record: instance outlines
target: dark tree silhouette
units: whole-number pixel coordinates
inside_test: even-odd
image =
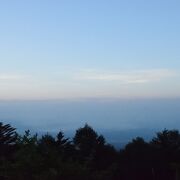
[[[54,146],[55,144],[55,138],[52,136],[48,134],[44,135],[43,135],[39,141],[39,144],[43,146]]]
[[[7,145],[14,144],[16,140],[17,136],[16,135],[15,128],[11,127],[12,126],[8,124],[4,125],[2,124],[4,123],[0,122],[0,146],[2,147],[3,145]]]
[[[9,166],[11,163],[13,159],[13,156],[15,152],[15,147],[16,143],[17,135],[15,131],[15,128],[11,127],[11,125],[9,124],[5,124],[4,126],[2,122],[0,122],[0,179],[5,179],[6,175],[7,174],[9,170]]]
[[[15,128],[11,127],[12,126],[8,124],[4,125],[0,121],[0,159],[5,158],[3,157],[10,158],[11,158],[13,151],[14,146],[17,138],[17,135],[15,131]]]
[[[66,146],[70,144],[69,138],[65,138],[63,132],[60,131],[57,135],[56,146],[57,144],[58,148],[66,147]]]
[[[180,135],[178,130],[166,130],[166,129],[161,132],[158,132],[156,136],[152,139],[151,144],[156,151],[157,153],[157,158],[158,158],[160,162],[167,163],[173,163],[177,161],[180,161]]]
[[[76,148],[80,151],[83,156],[87,156],[92,155],[97,144],[97,140],[98,136],[96,132],[94,131],[92,127],[91,128],[88,124],[84,124],[86,125],[82,128],[79,128],[76,132],[75,136],[73,140],[74,143]]]
[[[113,165],[115,164],[117,158],[117,154],[113,146],[106,144],[106,140],[105,139],[102,135],[98,136],[98,135],[93,129],[93,128],[86,124],[85,125],[84,127],[77,130],[74,139],[74,143],[77,150],[79,151],[80,155],[85,161],[90,169],[94,172],[98,172],[98,174],[95,174],[95,179],[99,178],[106,179],[111,179],[113,178],[115,174],[114,170],[117,168]],[[102,174],[105,173],[104,175]]]
[[[179,177],[180,157],[180,135],[178,130],[168,130],[166,129],[161,132],[159,132],[156,134],[156,138],[155,136],[150,143],[153,148],[155,157],[155,163],[154,163],[156,168],[155,169],[157,173],[158,171],[158,175],[160,179],[173,179],[174,177],[175,172],[174,172],[175,170]]]
[[[152,144],[158,148],[163,148],[171,150],[175,150],[179,148],[180,146],[180,135],[178,130],[165,130],[167,129],[163,130],[162,132],[158,132],[156,137],[153,138],[151,142]]]
[[[8,124],[4,125],[0,122],[0,179],[13,180],[42,180],[49,180],[47,179],[56,180],[60,179],[65,180],[128,180],[178,180],[180,176],[180,135],[178,130],[165,130],[157,133],[157,134],[150,142],[146,142],[143,138],[137,137],[127,144],[124,149],[117,151],[112,145],[108,144],[103,136],[98,134],[93,128],[86,124],[84,127],[78,129],[72,141],[65,137],[61,131],[55,136],[48,134],[46,134],[40,137],[36,135],[31,135],[29,130],[22,135],[16,134],[15,129]]]

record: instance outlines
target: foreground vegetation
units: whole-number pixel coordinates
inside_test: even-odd
[[[0,123],[0,179],[3,180],[79,180],[157,180],[173,180],[178,179],[180,164],[180,135],[178,130],[165,130],[156,134],[156,136],[149,142],[145,142],[143,138],[137,137],[127,144],[124,149],[117,151],[113,146],[106,143],[105,138],[101,135],[99,135],[87,124],[83,127],[77,130],[73,139],[72,140],[65,138],[63,132],[59,132],[56,137],[46,134],[39,138],[37,134],[31,135],[29,130],[25,131],[24,135],[17,134],[16,129],[7,124]]]

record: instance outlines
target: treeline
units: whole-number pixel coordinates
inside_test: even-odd
[[[73,139],[69,139],[64,136],[63,132],[59,132],[56,137],[46,134],[40,137],[31,134],[29,130],[22,135],[18,134],[15,129],[8,124],[0,123],[0,180],[177,180],[179,175],[180,161],[180,133],[176,130],[166,130],[157,133],[155,137],[150,142],[146,142],[143,138],[137,137],[127,144],[124,149],[118,151],[111,145],[106,143],[105,138],[101,135],[99,135],[87,124],[83,127],[77,130]]]

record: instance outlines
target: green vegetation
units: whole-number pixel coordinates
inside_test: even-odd
[[[106,143],[105,139],[102,135],[98,135],[87,123],[84,127],[78,129],[73,139],[72,140],[65,138],[63,132],[59,132],[56,137],[46,134],[39,138],[37,134],[31,135],[30,131],[25,131],[24,135],[17,134],[16,130],[8,124],[4,125],[0,122],[0,179],[3,180],[173,180],[178,179],[180,163],[180,133],[176,130],[166,130],[157,133],[155,137],[150,142],[146,142],[143,138],[137,137],[127,144],[124,149],[118,151],[111,145]]]

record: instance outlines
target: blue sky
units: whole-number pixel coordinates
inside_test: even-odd
[[[128,0],[124,1],[116,0],[37,0],[26,1],[22,0],[0,1],[0,99],[48,99],[101,97],[102,98],[123,98],[139,98],[180,97],[180,10],[180,2],[177,0],[153,0],[149,1],[141,0]]]

